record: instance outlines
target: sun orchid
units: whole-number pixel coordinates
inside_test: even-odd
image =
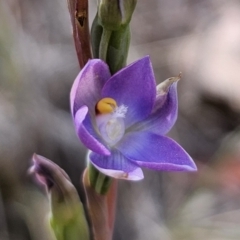
[[[111,177],[132,180],[139,180],[144,177],[141,167],[145,167],[150,169],[168,171],[196,171],[196,165],[186,151],[174,141],[164,135],[171,129],[175,122],[177,117],[178,104],[177,95],[177,82],[181,77],[167,79],[156,87],[152,66],[148,56],[137,61],[121,70],[112,76],[106,63],[99,59],[91,59],[80,72],[75,80],[71,90],[70,98],[72,114],[77,134],[82,142],[90,151],[88,157],[93,165],[101,172]]]

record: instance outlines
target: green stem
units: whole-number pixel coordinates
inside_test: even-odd
[[[105,62],[107,61],[107,57],[108,47],[110,39],[112,32],[113,31],[107,30],[103,28],[103,32],[101,38],[99,49],[99,58],[105,61]]]
[[[95,190],[96,181],[97,183],[98,176],[100,173],[91,163],[89,160],[88,166],[89,172],[88,170],[89,176],[89,178],[90,186],[94,188]]]
[[[95,186],[95,191],[100,194],[101,194],[103,186],[104,186],[105,178],[108,177],[100,172],[99,173]]]
[[[89,178],[90,186],[95,189],[96,192],[100,194],[105,195],[107,192],[111,184],[111,178],[100,172],[89,162],[88,167],[89,171]]]

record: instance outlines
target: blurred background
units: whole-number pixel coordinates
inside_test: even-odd
[[[142,182],[133,182],[119,181],[119,197],[114,237],[115,240],[161,240],[217,240],[240,239],[240,64],[240,2],[232,0],[139,0],[131,22],[132,34],[132,42],[128,63],[150,54],[158,83],[181,72],[183,76],[179,84],[179,117],[176,124],[169,134],[185,148],[195,160],[199,170],[195,173],[169,173],[144,170],[145,178]],[[44,189],[38,186],[28,172],[31,156],[35,152],[52,160],[66,170],[77,189],[83,202],[85,202],[80,179],[84,168],[86,150],[76,137],[69,110],[69,92],[74,79],[78,73],[79,68],[71,33],[71,27],[66,0],[9,0],[0,2],[0,240],[54,240],[47,229],[48,200]],[[90,0],[90,21],[96,12],[96,1]]]

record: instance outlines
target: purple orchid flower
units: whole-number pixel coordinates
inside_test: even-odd
[[[99,59],[90,60],[80,72],[75,80],[71,90],[70,98],[71,104],[71,109],[77,134],[84,145],[91,150],[88,157],[93,165],[101,172],[111,177],[132,180],[139,180],[144,178],[141,167],[145,167],[150,169],[168,171],[196,171],[196,166],[192,159],[183,148],[174,141],[164,135],[171,129],[175,122],[177,117],[178,104],[177,95],[177,81],[181,77],[171,78],[167,79],[156,87],[156,84],[151,63],[149,57],[147,56],[126,67],[112,76],[106,63]]]

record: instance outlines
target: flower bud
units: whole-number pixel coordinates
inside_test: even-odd
[[[129,25],[123,27],[116,31],[111,31],[111,36],[108,42],[102,42],[103,27],[100,25],[98,16],[97,14],[93,22],[91,30],[91,41],[93,53],[94,58],[98,58],[100,57],[99,52],[100,48],[100,44],[106,44],[107,51],[106,56],[106,61],[109,65],[110,71],[113,74],[120,70],[122,68],[126,66],[126,62],[128,54],[129,47],[130,41],[130,29]]]
[[[131,19],[134,10],[136,5],[137,0],[99,0],[98,3],[98,12],[99,20],[101,25],[108,30],[114,31],[118,30],[122,27],[128,25]]]
[[[107,56],[107,60],[110,70],[111,73],[113,74],[117,72],[121,69],[126,66],[126,64],[128,53],[130,42],[130,29],[129,25],[126,26],[117,31],[113,31],[109,42]]]
[[[99,58],[99,49],[102,35],[103,31],[103,27],[99,24],[98,14],[97,13],[93,21],[91,28],[91,35],[90,33],[91,38],[91,42],[92,48],[93,58]]]
[[[89,240],[89,232],[83,209],[82,203],[81,203],[77,192],[66,172],[57,165],[51,161],[39,155],[34,154],[32,158],[33,162],[33,166],[31,167],[30,172],[34,173],[38,181],[46,186],[49,196],[50,200],[51,210],[50,223],[53,230],[57,239],[65,240],[75,240],[80,239]]]

